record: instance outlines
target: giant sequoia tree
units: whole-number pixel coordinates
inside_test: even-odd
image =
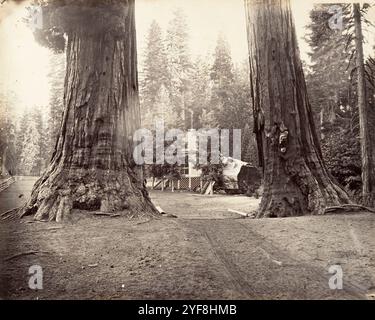
[[[355,33],[356,55],[356,65],[358,77],[357,84],[358,107],[359,117],[361,151],[362,165],[362,193],[363,203],[368,206],[375,206],[375,172],[373,163],[369,128],[371,128],[369,114],[368,105],[366,97],[366,85],[365,68],[363,48],[362,19],[360,5],[357,3],[353,5]]]
[[[279,217],[309,214],[323,214],[326,207],[339,205],[349,202],[347,194],[333,181],[324,165],[308,98],[302,66],[299,55],[295,30],[289,0],[245,0],[249,50],[251,90],[254,113],[255,129],[257,137],[259,156],[264,169],[264,192],[258,216],[263,217],[275,216]]]
[[[156,210],[151,202],[131,156],[133,152],[132,139],[133,133],[140,125],[140,114],[138,96],[136,45],[134,13],[134,0],[56,0],[43,4],[43,29],[36,32],[38,40],[49,46],[61,49],[65,46],[67,61],[64,96],[64,113],[59,134],[51,161],[47,169],[34,186],[30,200],[21,211],[21,215],[34,214],[35,219],[46,219],[59,221],[68,215],[72,209],[97,210],[106,212],[119,211],[133,215],[142,214],[156,214]]]

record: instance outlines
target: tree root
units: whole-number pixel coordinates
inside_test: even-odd
[[[105,170],[61,169],[52,174],[46,173],[35,185],[29,200],[18,212],[19,217],[21,218],[27,215],[33,215],[35,220],[43,220],[60,222],[69,217],[74,210],[81,210],[91,212],[97,215],[116,217],[123,214],[127,216],[132,215],[137,217],[148,216],[158,216],[159,214],[149,198],[146,188],[143,184],[130,169],[121,171]]]
[[[93,215],[98,216],[116,217],[120,217],[121,215],[117,213],[113,213],[99,212],[93,212]]]
[[[0,213],[0,217],[3,219],[1,220],[15,220],[18,216],[19,210],[23,207],[17,207],[12,209],[11,209],[1,214]]]
[[[337,206],[333,206],[325,208],[324,213],[325,214],[331,214],[336,213],[342,211],[349,212],[354,211],[356,212],[361,211],[365,211],[373,213],[375,213],[375,210],[371,208],[362,205],[352,204],[342,204],[344,205]]]
[[[5,261],[9,261],[16,258],[27,255],[31,255],[41,253],[48,253],[50,252],[45,252],[33,251],[29,251],[27,252],[19,253],[9,257],[3,260]]]

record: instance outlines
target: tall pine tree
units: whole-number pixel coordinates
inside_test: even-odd
[[[159,118],[164,112],[163,108],[165,101],[165,97],[162,98],[167,84],[167,62],[165,46],[161,27],[155,20],[151,22],[146,41],[146,46],[144,54],[143,69],[141,70],[140,77],[141,92],[140,96],[142,115],[142,124],[146,127],[151,127],[154,123],[155,118]]]
[[[211,70],[212,89],[211,104],[215,114],[215,117],[219,126],[226,128],[229,128],[225,123],[227,119],[227,115],[226,110],[229,110],[233,104],[232,97],[232,88],[234,81],[234,69],[229,45],[225,38],[221,35],[219,35],[216,46],[214,56],[214,61]]]
[[[188,108],[190,95],[191,75],[192,66],[189,47],[188,26],[185,13],[180,9],[176,9],[173,13],[173,17],[168,26],[166,37],[166,43],[168,67],[168,88],[171,102],[174,112],[176,112],[181,123],[179,127],[186,129],[188,126],[189,114]]]

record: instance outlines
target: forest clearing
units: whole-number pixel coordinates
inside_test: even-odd
[[[228,208],[243,211],[249,210],[249,199],[255,209],[259,200],[241,196],[216,195],[205,196],[184,192],[176,193],[156,191],[150,193],[154,203],[162,207],[165,212],[175,214],[178,218],[142,219],[129,220],[124,217],[92,216],[87,213],[76,213],[73,220],[63,224],[38,222],[26,217],[23,221],[0,221],[0,234],[2,241],[0,252],[3,299],[70,299],[73,295],[77,299],[284,299],[373,299],[375,292],[375,263],[373,230],[375,226],[375,215],[371,213],[301,217],[285,219],[245,219],[237,214],[228,212]],[[42,265],[44,270],[43,289],[39,291],[31,290],[27,285],[29,265]],[[330,275],[329,266],[339,264],[343,267],[343,290],[330,290],[328,283]],[[21,190],[27,198],[30,189],[30,184]]]
[[[3,0],[0,5],[0,298],[6,300],[90,299],[99,300],[179,300],[196,299],[207,300],[348,299],[373,300],[375,295],[375,3],[322,3],[318,0],[122,0]]]

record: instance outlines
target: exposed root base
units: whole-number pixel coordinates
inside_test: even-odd
[[[352,204],[347,194],[330,176],[327,172],[322,161],[318,155],[311,152],[304,151],[304,154],[291,154],[290,158],[284,159],[275,154],[273,163],[269,157],[267,164],[268,166],[265,172],[263,196],[257,218],[268,217],[290,217],[306,215],[324,215],[327,207],[339,207],[343,205]],[[277,149],[271,151],[276,153]],[[277,142],[278,138],[273,140]]]
[[[34,215],[35,220],[61,221],[69,217],[74,209],[112,214],[117,214],[140,217],[147,216],[158,216],[159,214],[149,198],[147,191],[145,187],[130,170],[124,171],[72,169],[68,170],[66,169],[55,175],[46,173],[36,182],[30,199],[26,205],[18,211],[20,217],[27,215]]]
[[[324,214],[332,214],[344,212],[352,212],[365,211],[373,213],[375,213],[375,210],[371,208],[365,206],[353,204],[348,204],[346,205],[345,205],[329,207],[326,208]]]
[[[344,205],[326,207],[322,213],[320,214],[323,215],[335,214],[344,213],[349,213],[368,212],[375,213],[375,209],[361,205],[353,204],[342,204]],[[281,216],[277,216],[270,212],[264,213],[258,211],[256,214],[256,218],[265,218],[280,217],[284,217],[287,215]]]
[[[366,207],[375,208],[375,194],[371,193],[364,195],[361,203]]]
[[[334,210],[338,211],[354,211],[358,206],[352,204],[346,194],[334,185],[331,185],[331,187],[325,190],[318,189],[314,192],[308,193],[308,197],[292,188],[289,193],[279,192],[273,191],[271,195],[263,196],[256,218],[270,218],[275,217],[279,218],[286,217],[290,217],[306,215],[323,215]],[[365,207],[359,206],[363,209]]]
[[[17,215],[20,209],[21,208],[13,208],[1,214],[0,217],[3,220],[13,220],[17,218]]]

